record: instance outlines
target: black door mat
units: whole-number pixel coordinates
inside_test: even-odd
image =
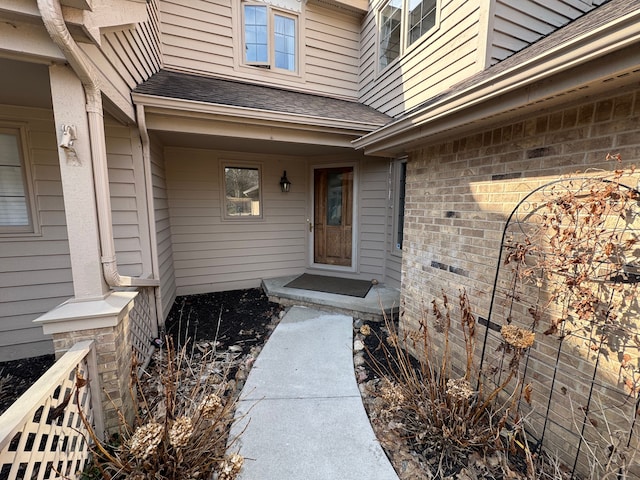
[[[345,295],[364,298],[367,294],[372,284],[371,281],[363,280],[358,280],[342,278],[307,274],[306,273],[301,275],[285,285],[285,287],[329,293]]]

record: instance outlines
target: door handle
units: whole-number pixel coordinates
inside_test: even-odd
[[[309,232],[312,232],[313,228],[313,224],[312,223],[308,218],[307,221],[309,228]]]

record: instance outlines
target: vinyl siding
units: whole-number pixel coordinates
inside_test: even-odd
[[[112,88],[106,88],[104,92],[115,104],[121,107],[125,106],[129,109],[128,114],[132,115],[133,109],[130,94],[130,90],[159,70],[162,63],[162,56],[160,44],[158,0],[152,0],[147,3],[148,20],[136,25],[131,29],[109,31],[101,36],[101,47],[91,44],[83,43],[79,44],[100,73],[104,84],[110,84]]]
[[[160,283],[160,291],[162,302],[162,309],[163,317],[160,321],[165,320],[176,297],[176,286],[173,265],[173,253],[172,249],[169,206],[165,167],[162,147],[152,136],[150,145],[151,151],[151,167],[153,191],[157,249]]]
[[[361,275],[368,279],[376,279],[381,282],[385,281],[385,256],[388,228],[387,216],[389,191],[388,172],[388,161],[381,159],[371,159],[361,163],[360,174],[360,199],[359,204],[360,254],[359,258]]]
[[[143,272],[142,248],[148,248],[148,240],[144,242],[146,216],[143,217],[139,211],[145,208],[143,177],[143,172],[135,168],[134,154],[140,155],[132,141],[132,133],[129,127],[123,126],[107,118],[105,122],[105,127],[109,182],[111,194],[112,219],[117,263],[121,274],[131,276],[140,276]]]
[[[307,205],[305,160],[291,157],[243,156],[206,150],[166,148],[165,155],[174,266],[178,295],[257,287],[261,279],[304,272],[306,261],[306,231]],[[262,163],[263,219],[234,221],[222,219],[220,164],[221,159],[233,159],[241,161],[257,161]],[[293,184],[292,191],[286,195],[279,191],[279,180],[284,169]]]
[[[489,55],[489,64],[494,64],[550,33],[606,1],[607,0],[552,0],[541,2],[530,0],[521,0],[517,2],[512,2],[505,0],[494,0],[493,34],[490,40]]]
[[[52,353],[53,347],[50,337],[43,335],[41,326],[31,323],[34,319],[73,296],[73,289],[63,201],[53,116],[50,110],[9,106],[0,106],[0,119],[4,122],[14,122],[26,125],[28,136],[28,153],[31,163],[32,183],[29,187],[33,190],[37,215],[34,221],[39,225],[40,233],[33,235],[0,235],[0,361]]]
[[[160,0],[163,60],[166,68],[204,75],[213,75],[344,98],[356,99],[358,92],[358,71],[360,40],[360,19],[357,15],[353,16],[313,3],[307,3],[299,19],[299,30],[302,34],[299,75],[279,72],[236,64],[240,61],[240,55],[234,49],[241,49],[242,31],[238,18],[239,30],[234,38],[234,14],[240,16],[240,3],[232,8],[231,0]]]
[[[360,101],[394,117],[423,102],[483,68],[482,62],[478,62],[480,35],[480,2],[476,0],[471,1],[459,0],[440,0],[440,21],[436,27],[408,48],[401,57],[391,64],[382,73],[377,71],[377,52],[376,9],[372,7],[363,24],[362,37],[360,89]]]

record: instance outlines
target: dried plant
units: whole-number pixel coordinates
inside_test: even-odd
[[[456,473],[464,472],[477,458],[492,459],[483,463],[485,478],[500,478],[490,476],[508,470],[514,474],[510,458],[515,457],[526,465],[523,477],[536,471],[535,459],[528,450],[517,408],[520,394],[508,393],[506,387],[511,384],[510,392],[526,392],[518,378],[519,361],[524,351],[533,344],[532,332],[521,332],[507,328],[501,348],[511,355],[504,381],[500,384],[489,387],[483,383],[483,377],[474,365],[476,322],[466,292],[459,292],[458,325],[451,325],[455,314],[445,293],[441,302],[432,301],[431,315],[426,315],[420,320],[418,329],[399,333],[391,320],[384,322],[390,337],[381,342],[387,362],[376,360],[374,355],[370,355],[372,365],[381,378],[375,393],[378,407],[372,420],[386,430],[387,446],[401,438],[418,458],[426,478],[446,478]],[[464,371],[456,372],[451,361],[451,343],[455,329],[459,329],[465,342],[466,359]]]
[[[162,480],[209,479],[216,473],[218,479],[232,480],[236,478],[242,466],[243,458],[238,454],[227,455],[228,433],[235,406],[235,393],[226,380],[233,361],[228,354],[218,354],[213,350],[204,353],[201,358],[194,358],[193,353],[188,353],[186,344],[177,352],[169,339],[166,350],[156,353],[159,377],[150,376],[147,382],[140,380],[136,374],[138,366],[134,360],[131,372],[131,392],[137,407],[135,421],[128,423],[121,412],[119,433],[103,443],[84,419],[90,431],[94,464],[101,478],[110,479]]]
[[[598,175],[555,182],[545,191],[541,203],[529,205],[530,212],[519,227],[507,238],[505,264],[511,267],[511,278],[508,289],[503,293],[508,302],[529,302],[529,324],[532,330],[542,329],[545,335],[557,335],[564,339],[572,336],[588,339],[583,341],[587,350],[600,353],[608,358],[618,360],[618,375],[630,394],[634,395],[640,391],[640,372],[637,355],[631,355],[639,346],[637,316],[640,310],[637,300],[638,286],[640,279],[640,250],[638,231],[640,224],[640,192],[624,185],[625,176],[634,174],[635,167],[631,166],[628,172],[621,168],[620,155],[608,155],[607,160],[616,162],[617,168],[607,174]],[[509,314],[507,322],[515,319]],[[520,317],[518,323],[526,323]]]

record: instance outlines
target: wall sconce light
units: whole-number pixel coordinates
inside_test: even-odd
[[[283,175],[280,180],[280,185],[281,191],[285,193],[290,191],[291,185],[291,183],[287,177],[286,173],[286,169],[283,173]]]

